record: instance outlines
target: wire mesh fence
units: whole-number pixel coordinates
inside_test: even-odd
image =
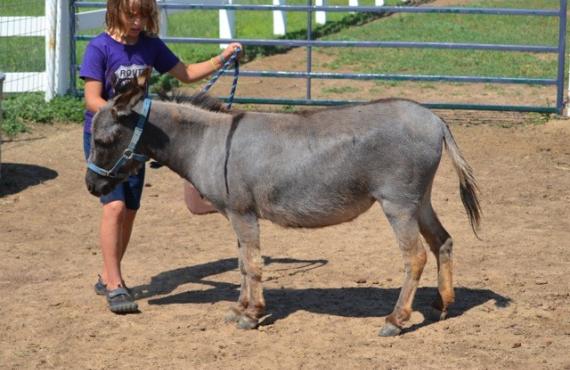
[[[2,107],[3,89],[3,85],[5,77],[5,75],[4,74],[0,72],[0,124],[1,126],[3,115],[2,111]],[[1,131],[0,134],[0,180],[1,178],[1,173],[2,175],[1,166],[2,161],[1,156],[1,146],[2,140]]]
[[[46,83],[45,73],[46,67],[45,59],[47,26],[45,14],[46,6],[51,1],[41,0],[1,0],[0,5],[0,72],[5,73],[4,92],[7,93],[37,91],[44,91]]]

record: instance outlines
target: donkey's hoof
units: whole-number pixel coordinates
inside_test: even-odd
[[[258,320],[254,319],[251,318],[246,315],[242,315],[244,316],[241,316],[237,324],[240,329],[249,330],[254,329],[258,327]]]
[[[445,320],[447,316],[447,310],[443,311],[434,307],[432,307],[426,311],[424,315],[426,320],[430,322],[435,322]]]
[[[235,323],[239,321],[241,316],[241,315],[238,314],[232,311],[229,311],[224,317],[224,322],[227,323]]]
[[[239,322],[239,321],[243,315],[238,309],[234,308],[230,308],[224,318],[224,321],[227,323],[235,323]]]
[[[396,336],[400,334],[402,330],[398,327],[392,324],[387,322],[382,328],[379,332],[379,336],[385,337]]]

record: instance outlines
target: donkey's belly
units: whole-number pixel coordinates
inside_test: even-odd
[[[333,204],[326,202],[319,202],[319,200],[307,199],[303,202],[292,202],[289,204],[274,204],[268,207],[259,208],[259,217],[270,221],[284,227],[301,228],[316,228],[339,224],[345,222],[351,221],[366,211],[373,205],[374,201],[373,197],[364,197],[359,199],[355,199],[345,202],[338,202]]]

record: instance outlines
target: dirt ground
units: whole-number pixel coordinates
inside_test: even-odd
[[[123,267],[127,283],[137,292],[141,314],[118,316],[107,311],[105,299],[95,295],[92,288],[102,264],[97,238],[100,209],[99,202],[86,191],[81,147],[82,129],[74,124],[39,128],[2,144],[2,177],[0,185],[0,367],[7,369],[42,368],[93,369],[122,368],[229,369],[410,369],[421,368],[474,369],[570,369],[570,279],[567,273],[570,260],[570,146],[570,121],[556,118],[543,122],[523,114],[443,111],[460,146],[475,171],[480,187],[484,215],[480,241],[473,236],[458,195],[458,181],[446,154],[438,172],[433,192],[434,206],[455,241],[455,280],[457,300],[446,321],[431,321],[429,304],[436,293],[436,265],[430,255],[416,298],[412,318],[401,337],[379,338],[377,333],[396,301],[403,275],[402,261],[392,233],[378,205],[353,222],[317,230],[287,230],[262,221],[262,251],[265,258],[264,283],[269,316],[258,330],[243,331],[223,322],[224,313],[239,295],[235,237],[227,221],[221,215],[191,216],[183,203],[182,180],[167,169],[149,170],[142,207]],[[296,62],[298,50],[257,63]],[[437,85],[434,94],[445,97],[468,93]],[[240,85],[241,92],[262,91],[252,82]]]

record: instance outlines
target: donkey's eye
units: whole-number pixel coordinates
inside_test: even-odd
[[[94,143],[98,146],[104,147],[106,148],[111,146],[112,144],[112,142],[106,141],[99,139],[94,139]]]
[[[108,148],[113,146],[115,142],[116,141],[111,138],[107,137],[94,137],[94,143],[98,146],[105,147],[103,148]]]
[[[118,142],[121,136],[121,132],[117,124],[113,126],[105,129],[101,129],[93,138],[96,145],[104,147],[111,147],[114,143]]]

